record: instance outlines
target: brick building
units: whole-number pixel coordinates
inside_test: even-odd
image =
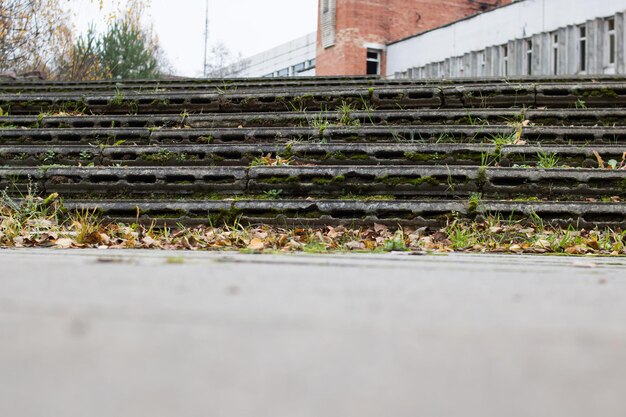
[[[429,78],[498,77],[538,75],[626,74],[626,0],[325,0],[319,0],[318,32],[270,50],[251,58],[248,67],[240,76],[287,76],[310,75],[324,76],[359,75],[379,75],[398,78]]]
[[[512,2],[510,0],[327,0],[320,0],[317,40],[316,75],[350,75],[385,74],[385,49],[387,44],[458,20]]]

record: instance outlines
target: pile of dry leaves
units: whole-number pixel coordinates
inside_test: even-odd
[[[626,255],[626,232],[618,230],[580,230],[545,227],[540,224],[526,224],[503,221],[497,217],[481,222],[455,220],[440,228],[392,228],[377,223],[364,228],[331,227],[316,228],[259,226],[245,226],[238,223],[217,227],[207,226],[167,228],[147,227],[135,224],[103,224],[93,212],[66,213],[57,195],[53,195],[45,199],[30,197],[18,204],[5,198],[0,206],[0,247],[32,247],[126,249],[236,250],[289,252],[378,251],[450,252],[454,251],[502,253],[548,253],[614,255]]]

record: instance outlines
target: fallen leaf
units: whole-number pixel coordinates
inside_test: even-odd
[[[374,226],[374,231],[380,234],[388,232],[388,227],[384,225],[375,223]]]
[[[588,252],[589,248],[585,245],[575,245],[569,247],[565,249],[565,252],[572,255],[577,254],[584,254]]]
[[[599,153],[595,150],[594,149],[593,153],[597,160],[599,167],[599,168],[603,169],[605,168],[605,164],[602,158]]]
[[[352,241],[345,244],[345,245],[348,249],[355,250],[365,249],[366,245],[362,242],[356,241]]]
[[[376,242],[372,240],[365,240],[364,242],[365,248],[369,249],[367,250],[372,250],[376,248]]]
[[[109,245],[111,241],[111,239],[108,235],[104,233],[100,233],[99,235],[100,243],[103,245]]]
[[[446,240],[447,240],[448,237],[446,233],[441,231],[436,231],[432,236],[432,241],[435,243],[442,242]]]
[[[549,249],[550,247],[550,242],[547,240],[543,239],[539,239],[532,245],[536,248],[545,249]]]
[[[600,250],[599,242],[598,241],[593,239],[590,239],[585,242],[587,246],[594,250]]]
[[[156,240],[149,236],[145,236],[142,240],[143,245],[147,248],[152,248],[158,246],[158,242]]]
[[[265,244],[264,243],[261,239],[257,238],[253,238],[248,245],[247,248],[253,250],[261,250],[265,248]]]
[[[65,249],[70,248],[71,248],[74,242],[72,239],[68,238],[60,238],[62,239],[57,239],[54,246],[57,248]]]

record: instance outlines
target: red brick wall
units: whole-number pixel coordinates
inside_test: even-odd
[[[511,3],[512,0],[350,0],[336,0],[336,26],[335,45],[326,49],[321,46],[321,30],[318,30],[316,69],[316,75],[366,75],[366,48],[362,45],[366,42],[385,44],[425,31],[429,30],[500,5]],[[383,67],[380,72],[384,74],[384,65],[385,59],[383,55]]]

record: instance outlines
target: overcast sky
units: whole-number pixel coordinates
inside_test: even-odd
[[[317,0],[209,0],[209,33],[210,45],[220,40],[235,54],[240,53],[245,57],[252,55],[317,30]],[[168,59],[177,74],[189,76],[198,76],[202,74],[204,39],[204,21],[206,0],[151,0],[150,14],[149,19],[153,22],[155,30]],[[73,15],[78,32],[84,32],[91,21],[102,27],[110,10],[99,11],[98,0],[72,0]],[[125,0],[105,0],[107,4],[117,1],[123,4]]]

